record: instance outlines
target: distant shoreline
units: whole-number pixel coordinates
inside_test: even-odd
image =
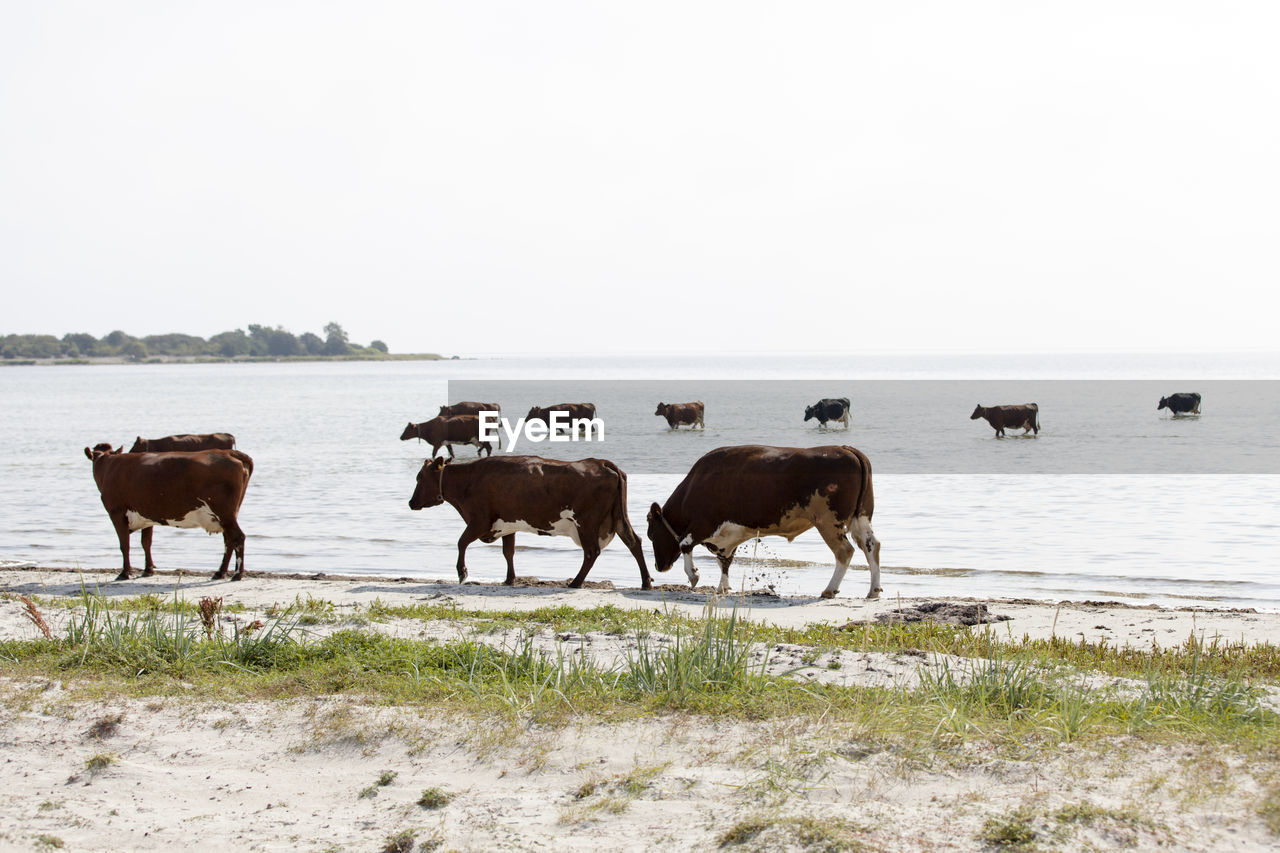
[[[357,361],[368,362],[462,360],[457,356],[448,356],[432,353],[411,354],[361,355],[337,356],[243,356],[229,357],[207,356],[186,357],[174,356],[157,356],[136,360],[121,356],[61,358],[20,358],[0,360],[0,366],[72,366],[117,365],[190,364],[216,364],[303,362],[342,362]]]

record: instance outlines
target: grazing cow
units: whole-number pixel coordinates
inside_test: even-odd
[[[718,592],[729,591],[728,571],[737,547],[748,540],[777,534],[790,540],[814,526],[836,557],[835,572],[821,597],[830,598],[837,593],[855,550],[848,534],[866,555],[870,570],[869,600],[880,596],[880,545],[871,528],[874,502],[870,462],[862,452],[847,446],[796,448],[760,446],[734,446],[715,449],[699,459],[663,506],[653,503],[648,514],[648,537],[652,543],[656,569],[667,572],[681,554],[691,587],[699,583],[691,552],[701,544],[715,555],[722,571]]]
[[[1023,428],[1023,436],[1032,431],[1038,435],[1039,428],[1038,419],[1038,406],[1035,402],[1022,405],[1015,405],[984,407],[978,404],[971,416],[971,421],[984,417],[995,430],[997,437],[1005,436],[1005,428]]]
[[[680,425],[688,425],[692,428],[705,429],[704,420],[704,404],[700,401],[685,403],[659,403],[654,415],[665,417],[671,430],[677,429]]]
[[[479,418],[475,414],[456,417],[437,417],[425,422],[408,424],[400,437],[402,441],[416,438],[427,441],[432,447],[432,457],[436,456],[441,446],[448,447],[450,459],[454,458],[452,446],[456,444],[477,446],[477,456],[487,451],[490,456],[493,449],[489,442],[481,442],[479,436]]]
[[[531,407],[525,419],[526,424],[536,421],[542,421],[550,426],[552,414],[558,412],[566,413],[570,422],[581,419],[590,420],[596,418],[596,408],[594,404],[588,403],[562,403],[546,407]]]
[[[642,589],[652,588],[640,541],[627,517],[627,482],[625,473],[610,461],[592,458],[570,462],[531,456],[502,456],[454,466],[441,459],[427,459],[417,476],[417,485],[408,504],[413,511],[450,502],[467,524],[458,542],[457,570],[460,583],[466,579],[465,553],[468,545],[478,539],[489,544],[500,537],[507,568],[505,584],[514,585],[514,537],[517,531],[547,536],[567,536],[584,550],[582,568],[568,586],[580,588],[602,549],[618,534],[634,556],[640,570]]]
[[[236,439],[231,433],[212,433],[210,434],[178,434],[156,439],[144,439],[138,436],[129,453],[181,451],[190,452],[201,450],[224,449],[234,449]]]
[[[104,506],[116,531],[124,565],[116,580],[127,580],[131,575],[129,536],[133,530],[140,530],[145,559],[143,577],[156,573],[151,551],[153,524],[185,528],[200,527],[212,534],[222,532],[225,550],[221,564],[212,579],[225,579],[234,550],[237,565],[231,579],[239,581],[244,575],[244,534],[236,519],[253,470],[253,460],[242,451],[221,449],[188,452],[128,453],[85,448],[85,454],[93,462],[93,474]]]
[[[828,421],[842,422],[847,430],[849,423],[849,417],[851,406],[849,398],[823,398],[813,405],[806,407],[804,421],[817,418],[820,427],[826,428]]]
[[[1176,393],[1160,399],[1157,410],[1168,408],[1174,415],[1187,413],[1200,414],[1201,394],[1190,392],[1188,393]]]

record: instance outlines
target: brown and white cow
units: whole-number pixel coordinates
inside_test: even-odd
[[[236,440],[232,433],[220,433],[206,434],[177,434],[156,439],[144,439],[138,436],[129,452],[134,453],[143,452],[192,451],[218,449],[234,449]]]
[[[1039,428],[1038,419],[1038,406],[1035,402],[1022,405],[1012,405],[985,407],[978,404],[971,416],[972,421],[983,417],[994,429],[997,437],[1004,436],[1006,428],[1022,428],[1024,435],[1032,431],[1038,435]]]
[[[460,583],[467,578],[465,555],[468,545],[478,539],[489,544],[500,537],[507,568],[505,584],[512,585],[516,579],[513,562],[516,532],[568,537],[584,550],[582,567],[568,586],[580,588],[601,551],[618,535],[627,546],[639,566],[642,588],[650,589],[652,585],[640,542],[627,517],[627,479],[625,473],[610,461],[592,458],[569,462],[532,456],[499,456],[453,465],[442,459],[427,459],[417,476],[417,484],[408,504],[414,511],[448,502],[459,512],[466,526],[458,542],[457,570]]]
[[[244,577],[244,534],[236,519],[253,470],[253,460],[241,451],[220,449],[189,452],[127,453],[86,448],[84,452],[93,463],[93,474],[104,506],[115,529],[123,559],[123,568],[116,581],[131,577],[129,537],[132,531],[140,530],[145,559],[143,577],[154,575],[155,567],[151,553],[153,525],[187,528],[199,527],[211,533],[223,533],[224,557],[213,579],[225,579],[233,551],[237,561],[232,581]]]
[[[535,421],[542,421],[550,427],[551,423],[551,417],[553,413],[562,412],[566,414],[568,423],[581,419],[590,420],[596,418],[596,408],[594,404],[588,403],[562,403],[546,407],[532,406],[525,418],[525,424]]]
[[[416,438],[427,441],[432,447],[432,457],[436,456],[441,446],[448,447],[450,459],[454,458],[453,445],[476,445],[478,456],[487,451],[490,456],[493,448],[489,442],[482,442],[479,437],[479,418],[475,415],[465,415],[456,417],[437,417],[425,422],[408,424],[400,437],[402,441]]]
[[[821,596],[828,599],[837,593],[855,550],[849,535],[866,556],[870,570],[869,600],[880,597],[880,545],[871,527],[874,502],[870,461],[862,452],[847,446],[796,448],[751,445],[724,447],[711,451],[699,459],[663,506],[653,503],[648,514],[648,537],[652,543],[656,569],[666,572],[682,554],[691,588],[699,583],[691,552],[701,544],[715,555],[722,571],[718,592],[729,591],[728,571],[738,545],[762,536],[783,536],[790,541],[810,528],[816,528],[837,559],[834,574]]]
[[[704,422],[704,404],[700,401],[685,403],[659,403],[655,412],[655,416],[661,416],[666,419],[671,430],[677,429],[680,425],[687,425],[692,428],[705,429]]]

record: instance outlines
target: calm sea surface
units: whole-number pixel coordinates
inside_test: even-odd
[[[1184,606],[1247,606],[1280,611],[1280,478],[1277,474],[1277,401],[1240,383],[1213,385],[1210,381],[1280,379],[1280,354],[1251,355],[845,356],[530,357],[439,362],[25,367],[0,368],[0,559],[50,566],[119,567],[119,551],[81,448],[104,440],[119,444],[180,432],[231,431],[255,461],[255,473],[241,513],[248,570],[453,579],[460,519],[450,506],[414,512],[406,506],[427,446],[397,439],[406,422],[425,420],[457,389],[505,388],[504,415],[515,418],[541,399],[521,400],[522,380],[656,383],[670,380],[672,398],[708,381],[706,434],[667,433],[665,422],[640,408],[600,410],[608,428],[603,445],[524,445],[518,451],[563,456],[610,456],[610,433],[620,454],[646,453],[628,462],[631,519],[642,536],[647,505],[666,500],[692,457],[724,444],[853,444],[867,452],[876,468],[875,529],[883,544],[885,594],[1116,600]],[[771,586],[781,594],[816,595],[829,580],[833,558],[812,531],[791,543],[775,538],[745,545],[730,575],[734,588]],[[153,546],[158,566],[211,573],[221,557],[221,540],[199,531],[158,529]],[[520,575],[559,579],[575,574],[582,553],[566,539],[519,535],[516,563]],[[1043,429],[1039,438],[995,440],[986,424],[967,420],[973,404],[1039,401]],[[831,395],[854,398],[853,427],[821,434],[778,390],[794,382],[797,400],[807,398],[815,380],[830,381]],[[616,540],[599,559],[590,578],[636,588],[639,574],[630,555]],[[1174,420],[1154,408],[1160,393],[1199,389],[1205,396],[1203,417]],[[499,545],[475,544],[467,552],[471,579],[495,581],[505,574]],[[1236,452],[1227,462],[1198,468],[1232,473],[1187,474],[1177,464],[1163,471],[1156,448],[1192,456]],[[922,390],[957,396],[929,413],[938,423],[884,414],[918,410]],[[1019,393],[1026,399],[969,399],[983,387],[882,380],[960,380],[988,382],[990,394]],[[841,595],[862,596],[868,583],[857,556]],[[1081,385],[1060,380],[1099,381],[1101,405],[1079,405]],[[697,553],[704,580],[717,578],[714,559]],[[1029,460],[1026,466],[1005,465],[1016,453]],[[661,581],[684,582],[679,567]],[[143,560],[134,536],[135,567]]]

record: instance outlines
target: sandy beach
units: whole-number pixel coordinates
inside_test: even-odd
[[[161,697],[114,696],[55,673],[18,673],[0,662],[7,785],[1,799],[0,848],[82,850],[228,848],[259,850],[559,850],[804,849],[969,850],[992,848],[997,823],[1018,814],[1040,849],[1275,849],[1265,810],[1280,764],[1201,746],[1124,738],[1063,744],[1048,757],[1020,760],[1010,749],[978,740],[940,751],[887,745],[855,723],[784,717],[754,722],[679,712],[611,723],[577,715],[553,724],[455,715],[348,694],[237,700],[184,697],[181,685]],[[302,601],[329,602],[328,616],[305,629],[314,639],[350,628],[442,642],[468,635],[505,648],[524,638],[549,655],[568,650],[613,667],[635,648],[635,638],[606,632],[521,631],[509,626],[476,634],[475,620],[359,619],[371,605],[444,604],[468,613],[509,613],[556,607],[633,609],[705,617],[711,607],[773,627],[858,626],[912,613],[922,600],[788,599],[757,591],[725,597],[671,585],[649,592],[598,584],[579,591],[536,581],[517,586],[435,583],[409,579],[253,576],[240,583],[210,582],[205,575],[162,573],[152,578],[111,583],[114,572],[19,568],[0,570],[0,640],[32,640],[40,636],[18,595],[36,600],[54,638],[64,635],[83,591],[121,600],[149,593],[164,599],[223,598],[225,630],[245,626]],[[968,628],[1012,641],[1052,637],[1140,649],[1177,646],[1189,638],[1252,645],[1280,638],[1280,615],[1247,611],[1126,607],[1101,602],[954,601],[950,605],[985,605],[993,622]],[[779,643],[752,653],[771,674],[855,688],[910,688],[923,671],[964,665],[938,654],[817,649]]]

